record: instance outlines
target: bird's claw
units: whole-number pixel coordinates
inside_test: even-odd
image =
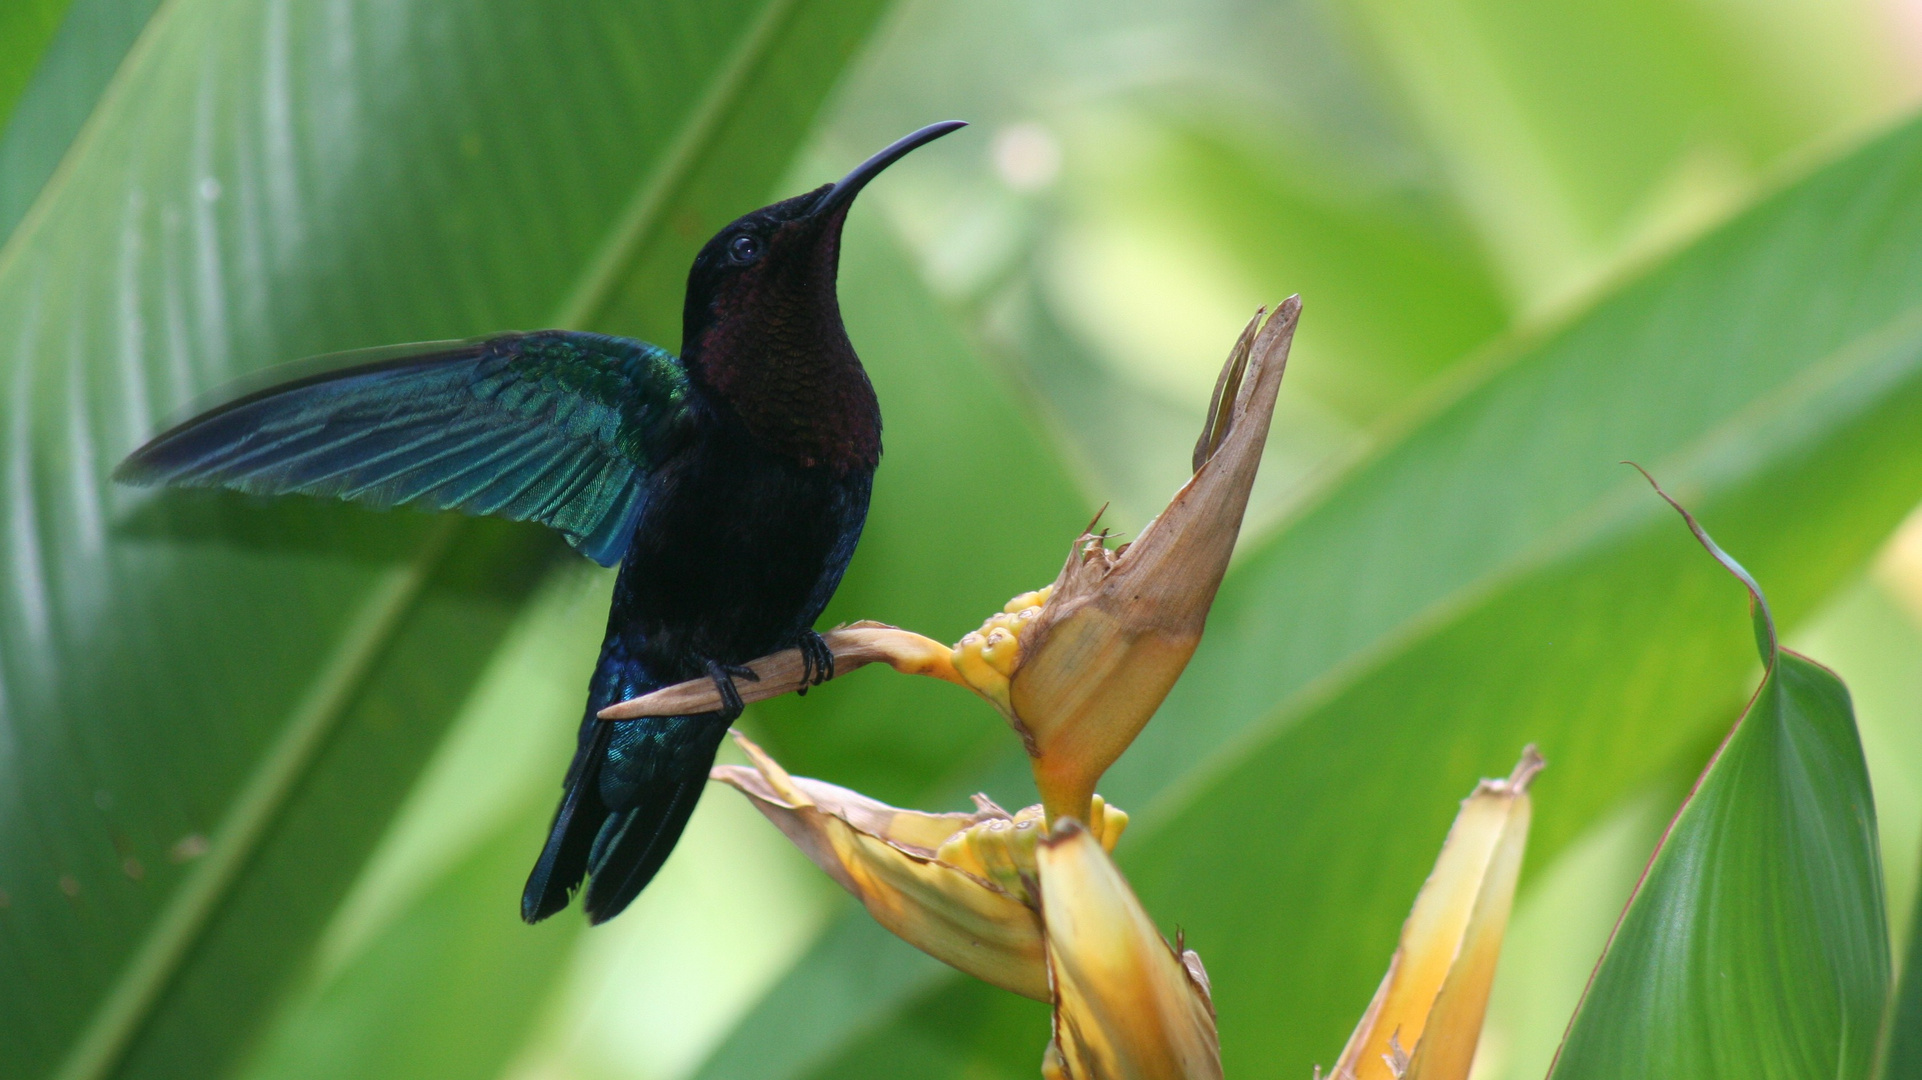
[[[819,633],[809,629],[803,631],[797,644],[803,661],[803,672],[802,685],[796,693],[803,697],[810,687],[823,683],[834,677],[834,654]]]
[[[730,724],[742,715],[745,705],[734,682],[734,678],[743,678],[749,681],[759,681],[759,676],[746,666],[725,664],[709,659],[706,663],[706,671],[721,699],[720,718]]]

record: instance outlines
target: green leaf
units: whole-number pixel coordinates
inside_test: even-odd
[[[0,1057],[21,1077],[220,1076],[269,1014],[543,569],[553,545],[539,530],[334,505],[126,491],[107,484],[107,469],[163,418],[218,383],[274,362],[329,349],[549,324],[581,312],[598,328],[668,336],[607,306],[623,290],[681,289],[626,254],[678,246],[683,267],[721,204],[738,211],[761,203],[806,129],[787,123],[822,100],[881,4],[770,0],[704,3],[257,4],[240,0],[169,0],[139,37],[47,189],[0,252],[0,498],[7,508],[0,614],[0,883],[8,910],[0,935]]]
[[[1735,1076],[1868,1078],[1873,1067],[1891,975],[1873,799],[1847,688],[1832,672],[1804,656],[1778,648],[1766,600],[1753,578],[1683,511],[1697,538],[1749,591],[1765,673],[1755,697],[1681,808],[1626,909],[1573,1020],[1551,1077]]]
[[[22,92],[29,82],[71,0],[21,0],[0,8],[0,131],[4,129]]]
[[[1489,357],[1395,440],[1238,565],[1224,585],[1200,652],[1158,716],[1102,786],[1138,823],[1116,853],[1145,903],[1171,931],[1177,923],[1210,967],[1229,1073],[1300,1075],[1332,1059],[1367,1001],[1459,796],[1479,775],[1500,775],[1521,743],[1537,741],[1554,770],[1555,798],[1542,801],[1530,846],[1537,866],[1700,743],[1737,699],[1753,660],[1733,643],[1719,580],[1657,513],[1623,458],[1645,462],[1703,507],[1771,582],[1777,611],[1790,626],[1854,571],[1922,492],[1922,250],[1922,125],[1911,123],[1828,165],[1607,298],[1564,328]],[[960,1038],[939,1034],[938,1017],[984,1009],[989,992],[952,979],[928,994],[906,985],[893,1026],[848,1026],[838,1055],[802,1075],[842,1075],[854,1059],[907,1067],[887,1046],[914,1047],[917,1076],[1032,1067],[1045,1031],[1028,1016]],[[855,962],[822,948],[804,966]],[[784,1007],[778,988],[760,1012]],[[751,1017],[736,1038],[754,1041]]]
[[[0,141],[0,238],[11,233],[54,171],[99,99],[103,90],[161,0],[71,0],[30,79],[23,82],[16,107],[10,113],[0,108]]]
[[[583,565],[550,575],[539,596],[524,608],[441,745],[314,949],[305,986],[291,996],[242,1073],[251,1080],[381,1076],[496,1076],[523,1044],[585,923],[579,918],[558,918],[530,928],[521,923],[515,898],[552,819],[556,783],[571,755],[584,686],[598,651],[613,574]]]
[[[380,1076],[483,1080],[496,1076],[521,1046],[529,1025],[537,1021],[552,980],[563,967],[583,925],[576,919],[557,919],[533,928],[522,923],[512,905],[516,885],[525,878],[530,850],[537,851],[545,835],[549,808],[522,815],[498,830],[366,945],[360,957],[290,1019],[246,1075],[275,1080],[330,1080]]]
[[[1431,0],[1402,4],[1349,0],[1340,5],[1363,31],[1388,81],[1399,88],[1408,114],[1447,165],[1457,197],[1493,251],[1512,294],[1528,308],[1566,296],[1623,253],[1720,213],[1765,167],[1813,139],[1867,122],[1898,98],[1901,62],[1869,7],[1788,1],[1767,12],[1727,5],[1676,5],[1657,0],[1540,3],[1522,7],[1485,0]]]
[[[1901,968],[1901,978],[1894,996],[1886,1030],[1887,1043],[1880,1075],[1883,1080],[1913,1080],[1922,1076],[1922,890],[1919,890],[1909,922],[1907,950]]]

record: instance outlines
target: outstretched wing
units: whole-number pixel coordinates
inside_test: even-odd
[[[115,478],[133,484],[224,487],[259,494],[299,493],[338,497],[377,506],[412,504],[539,522],[559,530],[580,551],[606,566],[620,561],[646,497],[648,474],[670,455],[688,430],[687,377],[679,359],[658,347],[627,339],[575,332],[547,331],[457,342],[438,342],[318,358],[322,372],[285,381],[204,412],[153,439],[122,462]]]

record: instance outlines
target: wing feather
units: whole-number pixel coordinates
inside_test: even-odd
[[[687,436],[687,379],[679,361],[663,349],[626,339],[559,330],[344,354],[305,363],[308,372],[210,409],[154,438],[123,462],[115,477],[135,484],[221,487],[260,494],[298,493],[342,498],[374,506],[419,505],[540,522],[561,531],[577,549],[607,566],[619,561],[645,502],[648,478]]]

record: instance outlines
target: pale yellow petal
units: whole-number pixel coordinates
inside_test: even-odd
[[[1044,952],[1037,913],[1019,898],[986,879],[941,861],[936,855],[944,842],[972,826],[1010,822],[1010,815],[981,798],[974,813],[929,814],[898,809],[833,784],[790,776],[751,742],[736,735],[755,767],[717,765],[711,778],[739,789],[805,854],[858,899],[882,926],[934,957],[994,985],[1043,1001],[1049,998]]]
[[[1221,1074],[1215,1019],[1198,957],[1178,954],[1161,935],[1095,837],[1073,819],[1062,818],[1036,852],[1050,969],[1055,995],[1055,1036],[1044,1062],[1044,1074],[1064,1080],[1218,1080]]]
[[[1378,992],[1344,1049],[1330,1080],[1465,1080],[1474,1057],[1525,846],[1531,810],[1527,787],[1543,763],[1530,746],[1507,781],[1484,781],[1463,804],[1434,867],[1417,898]]]

